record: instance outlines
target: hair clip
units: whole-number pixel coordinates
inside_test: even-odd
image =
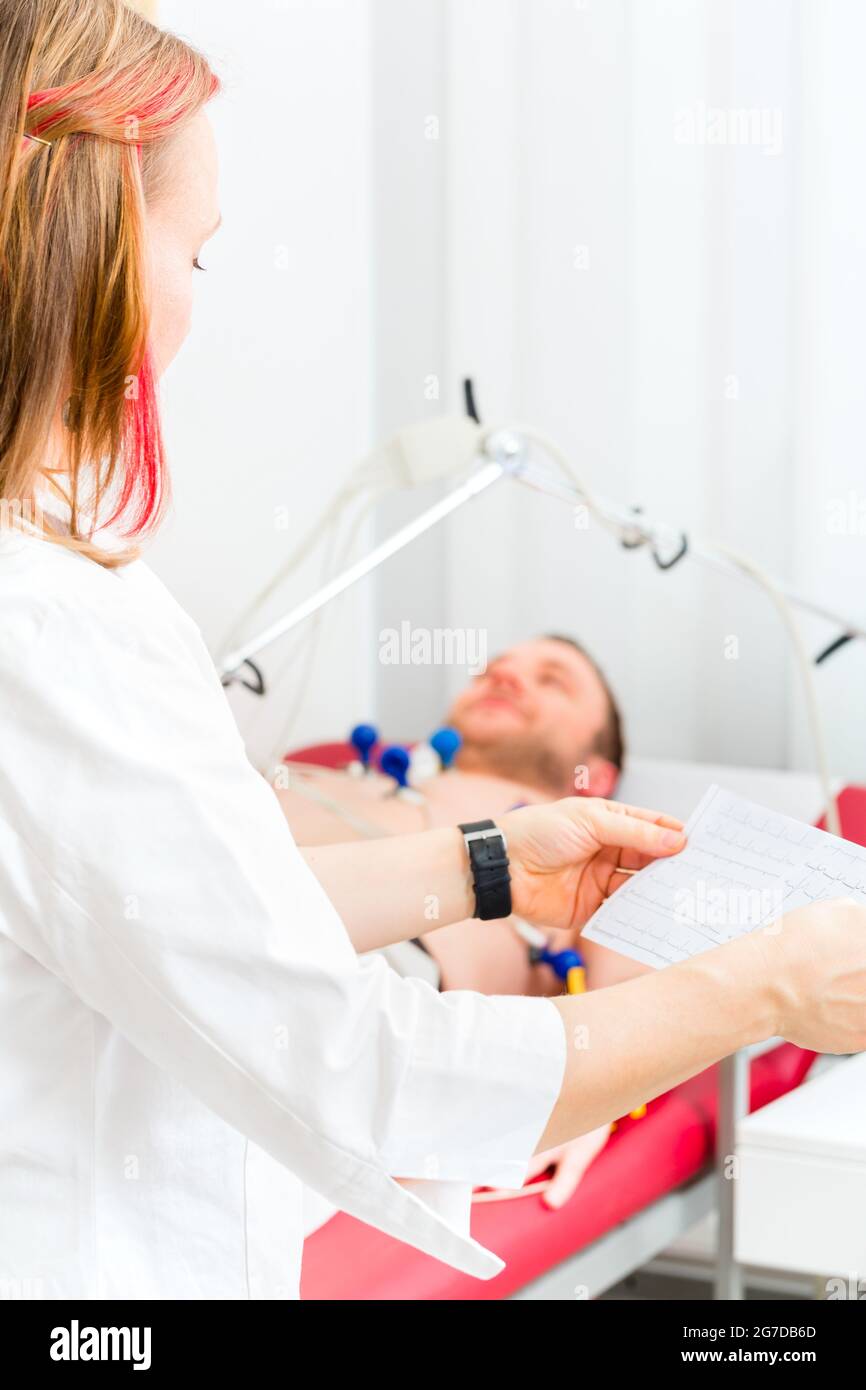
[[[23,138],[40,143],[50,148],[52,143],[52,142],[41,137],[30,134],[26,132],[22,132]]]

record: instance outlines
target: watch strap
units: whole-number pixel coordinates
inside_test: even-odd
[[[476,903],[475,917],[484,920],[495,920],[507,917],[511,914],[512,908],[509,865],[506,840],[503,832],[491,819],[462,824],[458,827],[463,833],[472,872]]]

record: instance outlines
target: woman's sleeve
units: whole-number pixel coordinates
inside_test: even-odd
[[[16,749],[2,776],[0,870],[21,907],[2,927],[151,1061],[175,1076],[212,1109],[338,1206],[476,1273],[495,1274],[500,1262],[467,1253],[475,1243],[421,1238],[400,1203],[419,1203],[420,1186],[399,1187],[393,1176],[444,1184],[519,1186],[561,1087],[566,1047],[561,1017],[549,1000],[437,992],[425,982],[399,977],[380,956],[358,958],[332,906],[297,850],[273,792],[249,763],[225,697],[197,631],[183,614],[172,624],[152,624],[146,608],[106,612],[54,602],[23,619],[27,640],[7,663],[9,628],[1,658]]]

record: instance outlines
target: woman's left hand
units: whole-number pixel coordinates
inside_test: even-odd
[[[582,927],[598,908],[629,877],[620,870],[643,868],[655,858],[677,854],[686,844],[681,821],[661,813],[596,798],[572,797],[545,805],[522,808],[499,817],[497,823],[506,835],[510,865],[513,912],[527,921],[546,927],[574,930]]]
[[[553,1172],[541,1196],[542,1203],[552,1209],[557,1209],[564,1205],[573,1195],[590,1165],[606,1144],[611,1132],[611,1124],[606,1124],[599,1128],[547,1151],[535,1154],[530,1161],[526,1176],[526,1183],[535,1182],[552,1168]]]

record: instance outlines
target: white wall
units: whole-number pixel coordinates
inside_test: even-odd
[[[460,407],[459,379],[474,375],[484,419],[526,418],[557,438],[597,490],[751,553],[787,581],[864,621],[864,534],[832,535],[827,504],[853,492],[866,514],[862,324],[866,319],[865,90],[857,66],[866,38],[866,9],[855,0],[260,0],[242,10],[228,0],[162,0],[161,18],[211,52],[231,88],[213,110],[223,150],[225,227],[208,253],[195,337],[165,384],[180,510],[157,550],[156,562],[217,644],[236,611],[369,444],[404,422]],[[361,715],[376,717],[389,739],[432,728],[464,671],[378,666],[377,632],[398,623],[488,628],[490,648],[540,630],[568,630],[589,643],[621,692],[636,753],[809,768],[812,756],[788,648],[766,601],[743,584],[685,565],[663,576],[644,554],[623,555],[597,528],[576,532],[569,509],[521,490],[501,490],[479,500],[345,604],[317,667],[293,741],[338,734]],[[834,771],[866,776],[866,743],[859,721],[866,657],[861,643],[818,673]],[[701,107],[761,109],[780,121],[780,148],[681,143],[677,116]],[[234,701],[255,752],[269,742],[285,700],[262,709],[243,694]],[[400,497],[378,515],[383,534],[429,499]],[[291,534],[274,531],[274,508],[294,500]],[[315,585],[310,571],[280,596],[276,611]],[[807,643],[816,650],[833,632],[808,622]],[[739,640],[738,660],[724,658],[728,638]],[[277,248],[288,247],[288,269],[276,269]],[[278,672],[290,646],[265,664]]]
[[[221,200],[225,225],[201,258],[208,274],[197,276],[194,333],[164,381],[164,403],[176,494],[175,514],[153,550],[154,565],[199,622],[212,649],[217,649],[246,601],[297,541],[372,440],[373,360],[371,189],[370,19],[366,0],[260,0],[242,7],[233,0],[161,0],[159,19],[209,54],[227,91],[210,108],[221,150]],[[315,697],[307,699],[291,739],[298,743],[342,733],[371,702],[370,586],[329,618]],[[287,710],[294,666],[290,638],[261,662],[275,683],[273,698],[263,703],[241,690],[231,697],[254,758],[263,759]],[[315,586],[318,572],[309,568],[265,612],[268,620]],[[289,529],[281,529],[284,507],[289,509]]]
[[[447,147],[436,125],[443,117],[447,77],[445,70],[445,7],[440,0],[372,0],[373,126],[373,226],[376,346],[375,429],[382,440],[406,423],[433,418],[441,413],[445,376],[446,323],[443,283],[447,252],[445,219]],[[390,560],[375,579],[374,633],[397,628],[406,617],[417,627],[442,625],[448,599],[443,532],[432,532],[418,540],[409,551]],[[375,668],[375,706],[371,713],[387,741],[410,740],[431,731],[441,714],[442,689],[441,672],[426,667],[378,664],[378,643],[369,656]],[[389,535],[437,497],[442,490],[435,485],[423,491],[393,496],[379,508],[376,520],[377,539]]]
[[[454,8],[453,46],[462,100],[461,125],[454,144],[463,168],[454,216],[453,297],[459,358],[472,364],[495,411],[531,420],[558,440],[596,489],[692,527],[703,523],[713,490],[707,453],[711,412],[708,255],[713,222],[711,170],[703,152],[674,143],[674,111],[705,92],[706,17],[700,4],[528,5],[511,3],[513,44],[502,56],[497,81],[503,93],[517,93],[507,161],[483,157],[502,132],[489,109],[478,133],[471,53],[482,46],[495,4]],[[504,594],[504,611],[521,636],[545,628],[572,632],[590,645],[623,695],[631,744],[644,753],[716,756],[723,751],[703,737],[703,673],[714,643],[702,621],[707,587],[693,569],[658,576],[644,554],[623,555],[598,528],[577,532],[570,512],[557,503],[520,494],[501,500],[507,540],[491,583]],[[489,209],[488,226],[462,214],[462,189],[472,183],[472,205]],[[454,545],[455,569],[473,563],[469,529]],[[490,603],[483,574],[472,573],[478,613]],[[490,242],[506,257],[500,266],[481,253]]]
[[[863,485],[864,365],[860,340],[866,211],[861,170],[866,139],[866,94],[854,71],[866,17],[861,5],[732,0],[478,0],[471,5],[449,5],[449,236],[446,277],[452,376],[473,371],[489,416],[527,418],[554,436],[597,490],[752,554],[783,579],[864,621],[864,535],[827,536],[826,500]],[[691,566],[660,575],[645,554],[622,555],[597,528],[579,534],[559,504],[518,493],[484,501],[451,527],[449,621],[492,624],[491,646],[545,628],[569,630],[589,643],[623,695],[631,747],[638,753],[770,765],[812,766],[798,683],[784,638],[767,601],[744,585]],[[833,769],[848,776],[866,774],[866,745],[857,716],[866,660],[863,647],[838,657],[818,674]],[[758,109],[780,123],[780,145],[685,144],[676,138],[678,113],[705,107]],[[804,626],[813,651],[834,633],[811,621]],[[479,527],[496,531],[500,547],[478,550]],[[738,660],[725,659],[730,636],[739,642]]]
[[[863,345],[863,326],[866,321],[866,181],[863,176],[866,141],[866,90],[858,57],[866,43],[866,8],[856,0],[804,0],[801,6],[801,52],[799,71],[801,146],[794,267],[797,290],[796,348],[792,434],[797,504],[790,563],[796,583],[826,604],[836,605],[862,623],[866,617],[866,356]],[[820,688],[829,723],[829,737],[837,766],[866,773],[866,730],[862,719],[866,684],[866,642],[853,643],[821,669]],[[791,734],[792,757],[803,761],[809,747],[799,705]],[[844,534],[836,530],[836,516],[841,502],[854,523]]]

